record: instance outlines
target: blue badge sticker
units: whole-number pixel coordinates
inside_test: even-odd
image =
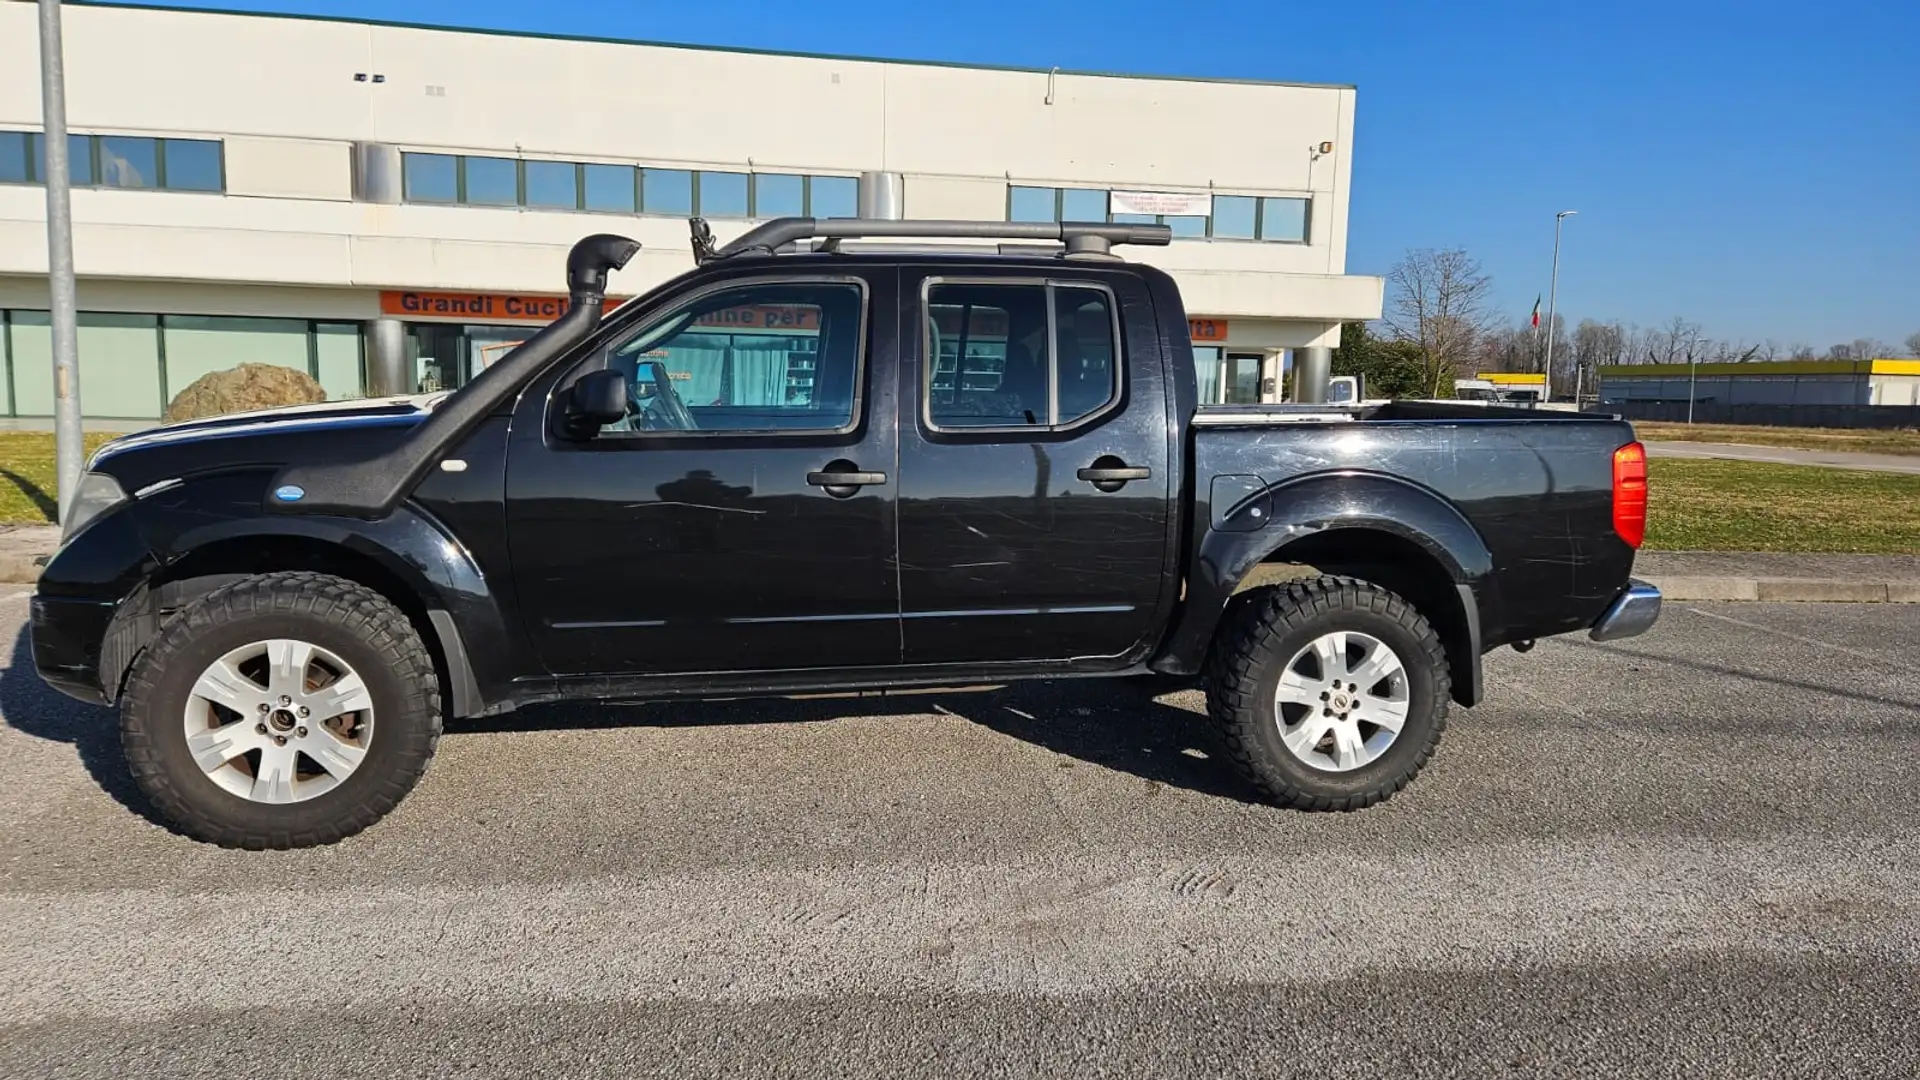
[[[305,492],[303,488],[296,485],[285,485],[276,489],[274,493],[275,498],[283,502],[295,502],[304,498]]]

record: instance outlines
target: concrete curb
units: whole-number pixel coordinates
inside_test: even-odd
[[[1920,603],[1920,581],[1871,582],[1829,579],[1797,579],[1720,577],[1669,575],[1647,575],[1646,580],[1659,587],[1667,600],[1764,602],[1847,603]]]

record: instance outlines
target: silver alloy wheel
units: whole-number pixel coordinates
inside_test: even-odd
[[[211,664],[193,684],[183,718],[189,751],[206,776],[228,792],[254,802],[284,804],[315,798],[345,781],[364,760],[373,732],[374,711],[371,695],[360,676],[338,655],[309,643],[289,638],[256,642],[231,651]]]
[[[1393,650],[1377,638],[1359,632],[1334,632],[1320,636],[1301,649],[1283,668],[1275,696],[1276,718],[1284,744],[1296,758],[1315,769],[1338,773],[1360,768],[1378,759],[1395,741],[1409,714],[1409,679],[1404,664]]]

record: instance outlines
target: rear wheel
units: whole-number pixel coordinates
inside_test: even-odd
[[[353,581],[312,573],[275,573],[248,578],[195,600],[174,614],[135,663],[122,704],[122,740],[132,774],[156,807],[188,836],[226,846],[257,849],[303,847],[335,842],[379,820],[412,788],[434,753],[441,726],[438,680],[430,657],[411,622],[383,596]]]
[[[1264,796],[1281,805],[1310,810],[1354,810],[1380,802],[1412,780],[1436,746],[1447,719],[1450,679],[1442,643],[1426,619],[1400,596],[1371,583],[1350,578],[1324,577],[1250,592],[1236,598],[1223,619],[1210,659],[1207,679],[1209,711],[1237,768]]]

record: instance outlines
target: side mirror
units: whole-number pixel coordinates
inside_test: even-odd
[[[569,431],[583,437],[590,435],[600,427],[620,421],[626,417],[628,406],[628,380],[623,372],[615,370],[596,370],[581,376],[571,387],[566,418]]]

